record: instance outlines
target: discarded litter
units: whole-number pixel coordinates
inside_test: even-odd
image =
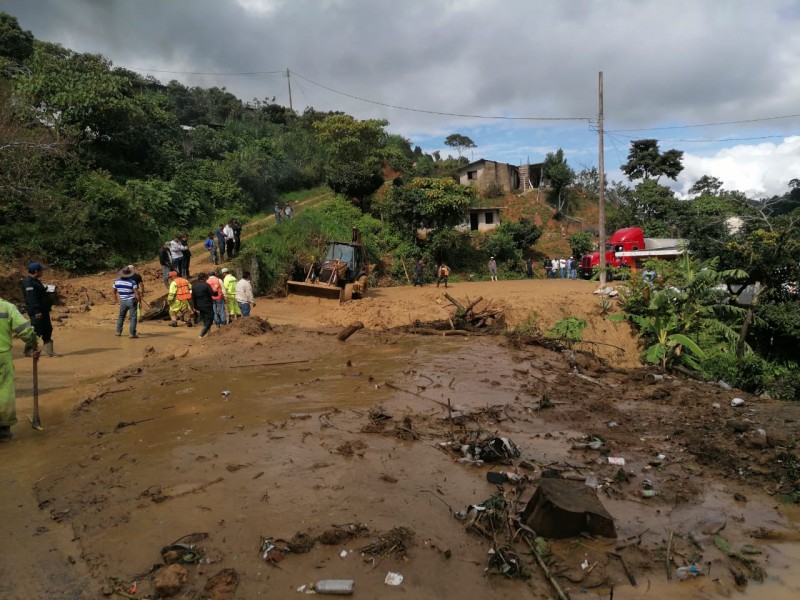
[[[679,567],[677,570],[677,576],[679,580],[683,581],[691,579],[705,574],[705,572],[702,568],[697,566],[696,564],[693,564],[689,566]]]
[[[744,405],[745,403],[744,399],[736,397],[732,399],[730,403],[732,407],[739,407]]]
[[[585,559],[581,564],[581,568],[584,570],[586,570],[589,566],[589,561]]]
[[[354,580],[320,580],[313,585],[313,589],[316,593],[334,595],[349,595],[353,593],[354,584]]]
[[[610,428],[614,428],[618,427],[618,423],[615,421],[611,421],[607,423],[607,426]]]
[[[721,404],[717,402],[713,402],[715,403],[712,403],[712,408],[717,409],[721,408]]]
[[[346,558],[348,554],[347,550],[342,550],[339,555],[342,559]]]
[[[395,586],[397,586],[401,584],[404,578],[402,574],[393,572],[388,572],[385,579],[385,584]]]
[[[309,413],[292,413],[290,416],[291,419],[298,420],[302,420],[309,419],[313,416]]]
[[[501,472],[490,471],[486,473],[487,482],[495,484],[500,484],[508,482],[513,483],[518,483],[524,480],[525,476],[517,473],[501,471]]]
[[[613,457],[609,456],[608,459],[608,463],[612,465],[623,466],[625,466],[626,463],[625,458],[621,457]]]
[[[584,482],[586,486],[592,489],[596,490],[600,488],[601,486],[598,479],[595,475],[590,475],[586,477]]]
[[[641,497],[644,498],[651,498],[656,496],[660,494],[655,490],[649,489],[645,489],[641,491]]]
[[[228,397],[231,395],[231,391],[227,390],[223,390],[220,395],[223,397]]]

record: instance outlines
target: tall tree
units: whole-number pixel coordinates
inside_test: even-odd
[[[467,136],[456,133],[448,136],[443,143],[448,146],[454,148],[458,153],[459,158],[461,157],[464,150],[476,148],[476,144]]]
[[[545,159],[543,169],[543,174],[545,178],[549,183],[551,188],[551,196],[554,200],[558,211],[563,213],[567,210],[568,189],[573,183],[576,177],[575,172],[567,163],[562,149],[558,149],[556,153],[548,153]]]
[[[0,12],[0,67],[2,67],[5,59],[17,62],[21,62],[31,56],[33,52],[34,37],[32,33],[21,29],[16,18],[4,12]]]
[[[627,163],[621,165],[621,169],[631,181],[638,179],[654,179],[657,183],[662,175],[675,180],[683,169],[682,162],[683,152],[678,150],[668,150],[662,153],[659,148],[657,140],[653,139],[632,140]]]

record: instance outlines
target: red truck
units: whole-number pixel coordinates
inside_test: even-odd
[[[686,240],[674,238],[645,238],[642,228],[634,227],[628,227],[615,231],[605,245],[606,261],[607,266],[612,269],[629,268],[633,271],[640,270],[643,260],[649,258],[674,259],[686,253]],[[582,277],[590,279],[600,264],[600,254],[598,250],[581,257],[579,270]]]

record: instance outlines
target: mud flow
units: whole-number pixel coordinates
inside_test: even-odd
[[[77,399],[66,411],[50,413],[43,434],[23,432],[5,447],[2,504],[9,532],[0,555],[0,598],[186,597],[191,598],[291,598],[320,580],[353,580],[355,598],[459,598],[464,600],[517,597],[572,598],[798,598],[799,512],[779,499],[789,479],[797,410],[794,406],[748,397],[742,410],[730,407],[731,392],[714,386],[619,368],[583,354],[494,337],[448,338],[361,331],[343,343],[331,331],[240,324],[184,345],[143,344],[108,378],[93,372],[87,357]],[[540,541],[518,517],[543,478],[558,478],[591,488],[615,522],[616,539],[584,535]],[[681,582],[678,569],[693,565],[702,574]],[[68,391],[46,387],[44,399]]]

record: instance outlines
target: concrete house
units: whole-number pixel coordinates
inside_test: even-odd
[[[498,227],[501,221],[501,207],[494,207],[478,208],[476,207],[467,209],[466,220],[455,228],[459,231],[474,231],[483,232],[490,231]]]
[[[494,188],[504,193],[519,191],[523,192],[532,189],[538,188],[542,181],[542,171],[543,163],[529,164],[518,166],[482,159],[480,159],[460,168],[457,174],[459,183],[475,187],[482,193]]]

